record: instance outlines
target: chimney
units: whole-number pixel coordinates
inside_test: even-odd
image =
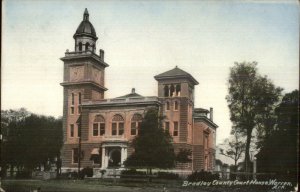
[[[104,61],[104,50],[100,49],[99,52],[101,60]]]
[[[135,92],[135,88],[132,88],[132,89],[131,93],[134,94]]]
[[[210,120],[213,121],[213,109],[214,108],[210,107]]]

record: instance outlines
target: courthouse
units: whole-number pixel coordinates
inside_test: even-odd
[[[73,37],[75,41],[74,47],[74,51],[67,50],[62,60],[64,64],[63,83],[62,81],[64,99],[63,100],[63,133],[64,141],[62,151],[62,171],[76,171],[79,163],[81,168],[88,167],[96,169],[123,168],[123,163],[126,159],[133,151],[130,144],[133,138],[139,134],[139,126],[147,109],[154,107],[158,109],[165,117],[163,121],[163,128],[169,132],[173,139],[174,148],[176,153],[181,149],[190,149],[192,153],[191,157],[192,161],[188,163],[178,163],[173,170],[186,170],[191,171],[202,170],[211,171],[214,169],[216,140],[216,130],[218,126],[213,121],[213,109],[194,108],[194,92],[195,88],[199,83],[192,75],[176,66],[176,67],[153,77],[157,82],[158,96],[144,96],[133,88],[125,95],[114,98],[106,98],[104,93],[108,90],[105,86],[105,71],[108,66],[104,58],[104,50],[97,51],[96,42],[98,38],[95,30],[89,19],[89,14],[86,8],[83,15],[83,19],[79,25]]]

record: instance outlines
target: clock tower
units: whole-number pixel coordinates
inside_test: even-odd
[[[64,143],[67,144],[77,143],[80,135],[78,132],[78,126],[77,121],[81,113],[81,104],[84,102],[100,100],[104,98],[104,92],[106,91],[104,79],[105,72],[105,68],[109,66],[104,60],[104,52],[101,48],[98,55],[96,52],[96,42],[98,38],[95,30],[89,19],[89,14],[86,8],[83,15],[83,19],[79,25],[73,37],[75,41],[74,51],[67,50],[64,57],[60,59],[64,62],[64,76],[62,84],[64,90],[63,117]]]

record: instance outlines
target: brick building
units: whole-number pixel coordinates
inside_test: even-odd
[[[77,169],[79,161],[79,151],[81,151],[80,167],[92,167],[96,169],[105,169],[116,166],[123,167],[123,162],[132,152],[130,145],[131,140],[138,134],[138,128],[145,112],[150,107],[157,107],[161,112],[166,117],[163,122],[164,128],[169,130],[170,134],[173,138],[175,152],[178,152],[180,148],[187,148],[192,150],[192,163],[178,164],[175,169],[196,170],[204,169],[209,171],[214,169],[215,152],[216,132],[217,125],[213,121],[213,109],[208,110],[200,108],[194,108],[194,87],[198,84],[197,80],[188,73],[176,67],[168,71],[155,76],[154,78],[158,83],[158,96],[143,96],[137,93],[132,89],[131,93],[120,97],[110,99],[106,99],[104,95],[107,89],[104,82],[105,70],[109,65],[104,61],[104,51],[100,49],[99,54],[96,53],[96,44],[97,38],[95,30],[89,19],[89,14],[86,8],[82,20],[73,37],[75,40],[75,48],[74,52],[67,51],[61,60],[64,62],[64,76],[62,84],[64,96],[63,105],[63,126],[64,144],[62,150],[62,170],[69,170]]]

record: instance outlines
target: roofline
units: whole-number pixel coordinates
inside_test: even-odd
[[[109,65],[101,59],[98,55],[91,51],[84,51],[80,52],[65,52],[65,56],[61,58],[59,58],[63,61],[76,59],[81,58],[86,58],[88,57],[93,59],[98,62],[105,67],[109,67]]]
[[[92,81],[82,81],[78,82],[63,82],[59,84],[62,86],[72,86],[85,84],[89,84],[101,90],[107,91],[108,89],[104,87],[99,84],[96,83]]]
[[[82,32],[78,34],[75,32],[75,34],[73,36],[74,40],[76,37],[87,36],[93,38],[95,41],[99,39],[98,38],[97,36],[94,36],[89,33]]]
[[[158,101],[147,101],[143,102],[128,102],[112,103],[105,103],[107,102],[101,103],[93,103],[89,104],[83,103],[81,106],[84,108],[91,108],[100,106],[105,107],[112,107],[114,106],[119,107],[128,106],[145,105],[160,105],[162,104]]]
[[[207,122],[215,128],[218,128],[218,125],[216,124],[208,118],[204,116],[195,116],[192,118],[196,120],[200,119],[198,120],[203,120]]]
[[[131,98],[121,98],[105,99],[97,101],[95,101],[83,102],[82,105],[84,107],[89,107],[106,106],[117,106],[142,105],[150,105],[148,104],[155,105],[161,105],[161,103],[158,98],[159,97],[133,97]]]
[[[155,77],[154,75],[154,79],[158,80],[171,79],[182,78],[186,78],[190,80],[190,81],[194,83],[194,85],[198,85],[199,83],[193,76],[189,75],[177,75],[171,76],[157,77],[160,75],[156,75]]]

